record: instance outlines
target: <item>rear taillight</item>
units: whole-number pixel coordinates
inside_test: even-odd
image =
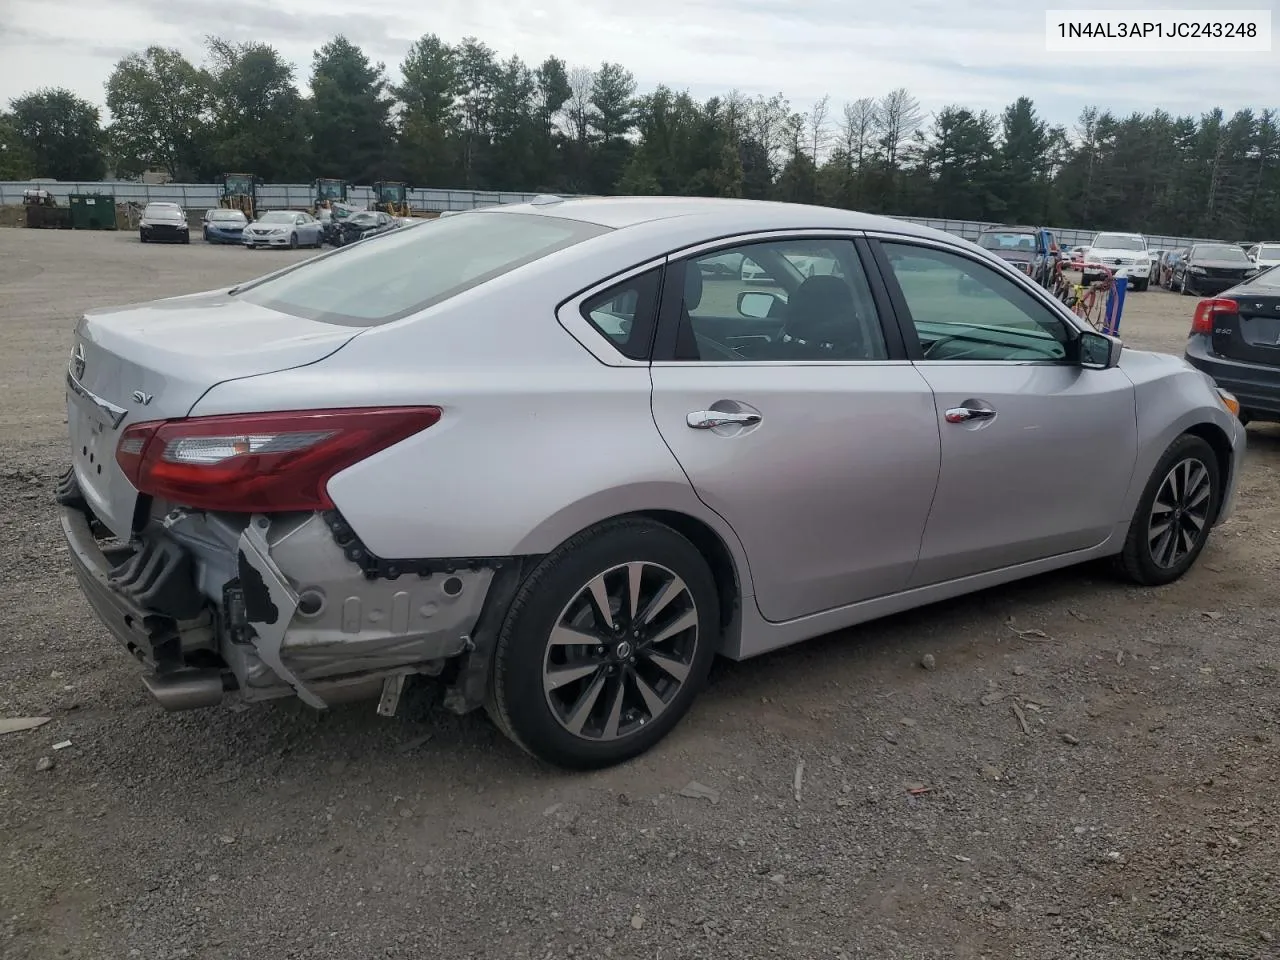
[[[1221,315],[1238,314],[1238,304],[1235,300],[1224,298],[1203,299],[1197,304],[1190,333],[1195,334],[1212,335],[1216,318]]]
[[[438,406],[340,409],[216,416],[135,424],[124,432],[117,446],[116,461],[135,488],[145,494],[197,509],[242,513],[326,510],[334,507],[325,489],[330,478],[342,470],[437,423],[442,413]]]

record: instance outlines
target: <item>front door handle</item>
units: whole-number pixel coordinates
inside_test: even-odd
[[[971,407],[957,407],[946,410],[945,418],[948,423],[959,424],[975,420],[990,419],[995,416],[995,410]]]
[[[759,413],[743,413],[708,410],[703,410],[688,413],[686,420],[688,426],[695,429],[710,429],[723,426],[739,425],[743,426],[757,424],[763,419]]]

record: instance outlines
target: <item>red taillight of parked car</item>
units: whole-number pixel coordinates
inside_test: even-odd
[[[141,493],[197,509],[242,513],[327,510],[334,506],[326,490],[328,480],[342,470],[439,422],[440,407],[409,407],[333,409],[203,417],[136,424],[125,431],[117,445],[116,460],[128,479]]]
[[[1212,298],[1202,300],[1197,304],[1190,333],[1197,334],[1212,335],[1216,317],[1222,315],[1238,313],[1238,303],[1234,300],[1226,298]]]

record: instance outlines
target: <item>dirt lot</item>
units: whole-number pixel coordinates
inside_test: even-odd
[[[76,315],[87,307],[183,293],[250,277],[299,254],[191,247],[141,247],[132,235],[0,230],[0,717],[51,715],[43,729],[0,736],[0,955],[10,958],[587,958],[780,957],[952,958],[1273,957],[1280,955],[1280,651],[1277,644],[1280,554],[1280,430],[1254,426],[1238,510],[1184,581],[1154,592],[1125,588],[1097,569],[1074,570],[934,607],[744,664],[724,666],[680,730],[647,757],[615,771],[573,777],[537,766],[504,741],[481,714],[459,719],[433,709],[430,689],[417,691],[393,721],[356,706],[323,717],[286,705],[165,715],[142,690],[134,664],[93,621],[68,569],[49,490],[63,463],[62,372]],[[1194,300],[1153,291],[1130,296],[1122,332],[1136,346],[1180,350]],[[692,780],[718,791],[717,802],[680,795]]]

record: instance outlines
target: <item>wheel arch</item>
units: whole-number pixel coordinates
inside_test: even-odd
[[[688,514],[664,510],[634,512],[629,516],[650,519],[670,527],[690,541],[704,558],[711,570],[717,591],[721,631],[721,651],[736,649],[741,631],[741,613],[743,598],[742,581],[732,553],[722,537],[707,523]]]
[[[691,542],[710,567],[717,590],[722,631],[719,652],[735,660],[739,657],[744,609],[754,592],[748,561],[733,531],[717,517],[713,519],[698,515],[680,504],[669,502],[663,506],[643,507],[620,511],[598,510],[584,511],[580,503],[572,512],[575,523],[553,522],[554,535],[548,539],[547,523],[523,541],[519,554],[545,555],[587,530],[617,520],[643,518],[668,526]],[[654,497],[652,502],[669,498]],[[563,515],[552,520],[564,521]]]
[[[1222,428],[1212,422],[1200,422],[1187,428],[1182,435],[1193,435],[1206,441],[1213,450],[1219,468],[1220,486],[1223,491],[1229,489],[1232,479],[1233,453],[1230,440]],[[1213,517],[1216,523],[1226,502],[1226,497],[1220,497],[1218,507],[1218,516]]]

